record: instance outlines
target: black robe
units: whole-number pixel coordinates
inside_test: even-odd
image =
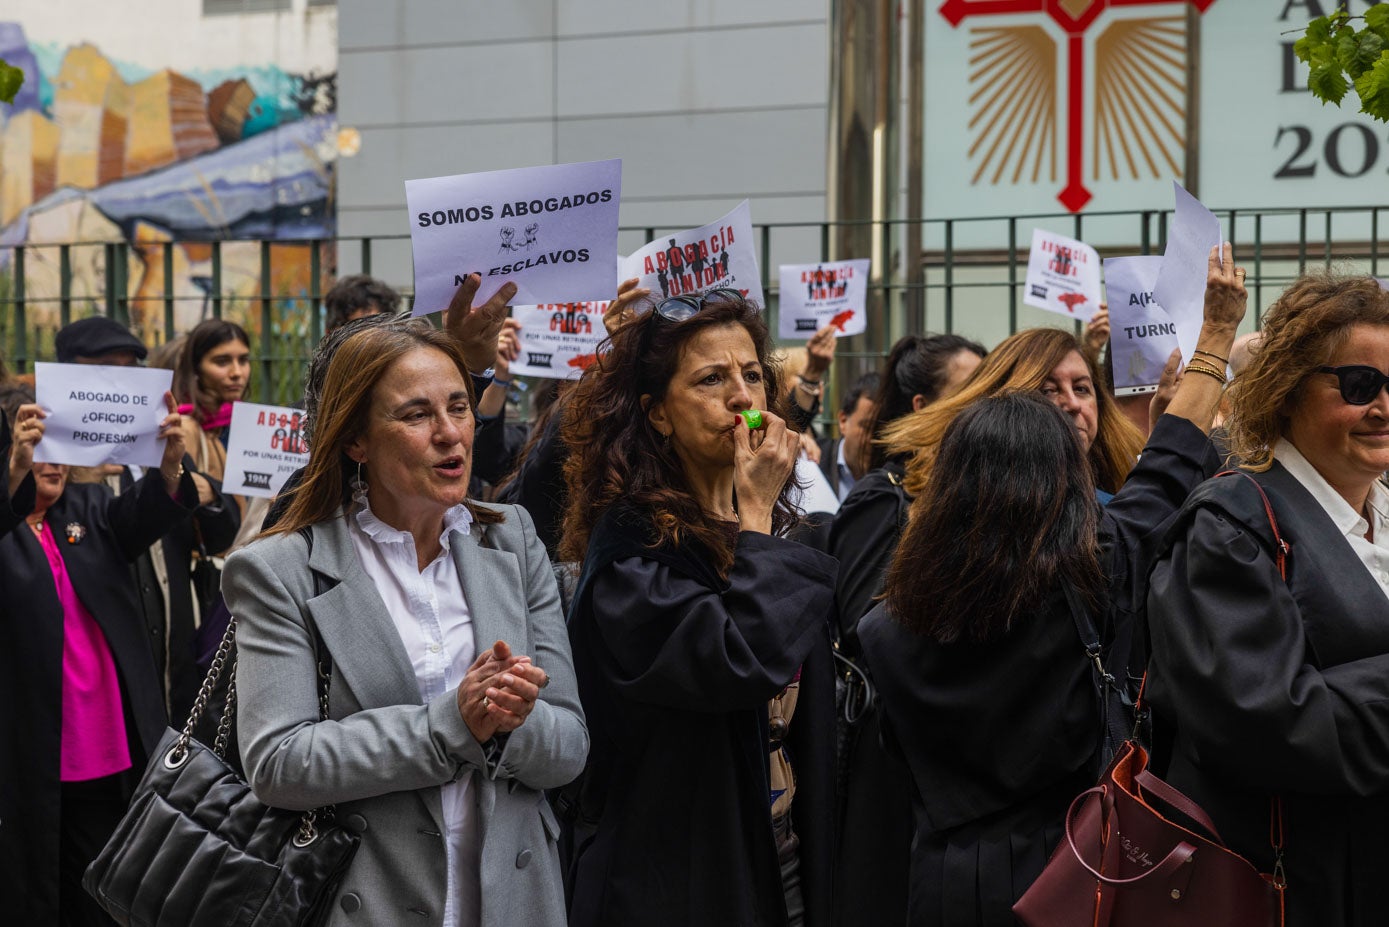
[[[1209,813],[1228,846],[1268,873],[1274,854],[1269,840],[1271,796],[1281,796],[1285,817],[1288,924],[1294,927],[1377,927],[1387,920],[1382,888],[1389,861],[1385,835],[1389,819],[1389,598],[1312,495],[1276,461],[1268,472],[1253,475],[1270,498],[1282,536],[1291,546],[1286,584],[1276,572],[1271,528],[1258,494],[1243,476],[1213,479],[1192,494],[1152,573],[1148,610],[1153,650],[1148,685],[1152,705],[1175,726],[1174,754],[1166,778]]]
[[[865,924],[901,924],[905,918],[909,859],[912,832],[909,773],[897,753],[886,749],[882,741],[880,705],[875,701],[853,725],[840,718],[838,845],[836,855],[834,924],[849,927]],[[910,498],[901,484],[906,471],[900,461],[894,460],[865,474],[849,493],[834,520],[829,539],[829,552],[840,561],[836,592],[839,649],[845,656],[863,664],[857,626],[883,588],[885,575],[907,520]]]
[[[826,925],[831,893],[833,724],[832,681],[827,630],[835,571],[833,558],[789,541],[748,532],[739,535],[731,574],[721,580],[693,545],[649,548],[638,516],[625,520],[611,509],[596,525],[568,624],[592,745],[573,836],[571,924],[577,927],[640,925],[785,925],[785,899],[770,818],[767,703],[801,671],[800,695],[787,737],[798,789],[790,812],[800,843],[800,870],[808,926]]]
[[[835,519],[829,538],[829,552],[839,560],[840,568],[836,586],[836,612],[838,617],[840,646],[852,657],[858,654],[857,623],[873,606],[875,597],[882,592],[885,575],[906,522],[910,499],[902,485],[905,469],[901,461],[890,461],[883,467],[871,470],[859,480],[844,501]]]
[[[178,727],[188,715],[205,675],[197,667],[198,648],[194,601],[196,592],[190,579],[193,551],[201,549],[209,554],[218,554],[231,546],[241,525],[240,507],[222,492],[221,481],[200,473],[210,483],[213,502],[197,507],[191,519],[181,520],[171,531],[159,539],[165,573],[168,578],[168,614],[152,561],[153,547],[142,553],[131,566],[158,678],[167,684],[165,698],[171,720]],[[131,492],[137,483],[129,468],[122,468],[120,479],[121,493]],[[192,456],[185,455],[183,463],[186,471],[196,470]]]
[[[32,474],[0,516],[0,528],[9,528],[0,538],[0,891],[8,921],[17,924],[53,924],[57,922],[60,803],[61,676],[64,621],[49,563],[40,545],[23,521],[35,502]],[[104,634],[117,670],[131,751],[133,784],[169,722],[129,564],[159,538],[188,517],[198,498],[191,476],[184,475],[178,499],[171,498],[157,470],[153,470],[128,493],[115,497],[101,484],[70,484],[45,516],[45,531],[55,532],[73,588]],[[87,531],[81,543],[66,543],[68,524],[81,524]]]
[[[497,496],[499,502],[522,505],[532,517],[536,530],[552,560],[556,559],[561,536],[567,493],[563,469],[568,458],[568,449],[561,437],[563,408],[555,408],[539,439],[525,459],[519,462],[519,469],[515,478],[500,490]],[[564,403],[565,397],[561,396],[556,403]]]
[[[1100,725],[1088,662],[1061,587],[1057,587],[1034,616],[1015,624],[1003,638],[984,644],[961,642],[945,645],[902,628],[879,605],[859,624],[859,639],[881,697],[890,746],[901,751],[910,769],[916,834],[912,847],[908,922],[914,925],[1016,925],[1010,908],[1040,872],[1061,835],[1061,818],[1075,795],[1093,784]],[[1117,677],[1126,667],[1135,600],[1164,529],[1189,493],[1216,464],[1205,436],[1187,420],[1166,416],[1159,422],[1129,480],[1102,512],[1099,541],[1111,604],[1109,615],[1093,616],[1109,644],[1105,665]]]

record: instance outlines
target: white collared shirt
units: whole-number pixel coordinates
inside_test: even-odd
[[[838,486],[837,490],[839,501],[843,502],[855,486],[856,480],[846,460],[844,452],[844,442],[841,438],[837,443],[837,462]]]
[[[1365,535],[1371,524],[1337,492],[1291,442],[1281,438],[1274,447],[1274,456],[1316,500],[1346,538],[1352,549],[1385,593],[1389,597],[1389,491],[1378,479],[1373,483],[1367,501],[1367,506],[1373,519],[1373,541],[1366,540]]]
[[[350,536],[363,570],[381,595],[415,671],[422,703],[430,701],[459,685],[477,654],[471,617],[463,592],[462,581],[450,552],[451,532],[470,533],[471,513],[462,504],[449,509],[444,516],[440,555],[420,571],[413,536],[381,522],[371,511],[365,493],[354,494],[356,516],[348,518]],[[447,878],[443,927],[476,927],[480,919],[480,837],[470,774],[441,786]]]

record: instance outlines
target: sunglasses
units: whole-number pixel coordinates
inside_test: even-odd
[[[683,295],[666,298],[655,306],[654,311],[657,317],[673,322],[681,322],[693,317],[707,305],[717,303],[743,300],[743,294],[737,290],[727,287],[718,287],[697,295]]]
[[[1389,385],[1389,377],[1373,366],[1363,365],[1347,365],[1338,367],[1324,366],[1317,368],[1319,372],[1333,374],[1338,380],[1341,397],[1347,404],[1359,406],[1367,405],[1374,401],[1382,389]]]

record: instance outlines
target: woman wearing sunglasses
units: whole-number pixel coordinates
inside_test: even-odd
[[[1148,600],[1152,653],[1148,685],[1152,705],[1176,729],[1168,780],[1207,810],[1227,845],[1269,873],[1279,860],[1269,836],[1276,806],[1281,805],[1289,925],[1364,925],[1384,923],[1383,876],[1389,862],[1382,824],[1389,814],[1389,494],[1380,478],[1389,466],[1389,297],[1372,277],[1345,278],[1318,275],[1297,279],[1265,316],[1262,344],[1231,388],[1230,446],[1247,476],[1224,474],[1195,490],[1170,531],[1152,576]],[[1287,546],[1283,579],[1271,516]]]
[[[826,622],[833,605],[835,560],[783,537],[796,518],[788,500],[799,439],[787,426],[767,329],[759,310],[734,290],[714,290],[700,297],[667,300],[611,335],[611,349],[577,384],[564,413],[569,501],[561,556],[584,562],[568,623],[592,743],[589,767],[573,798],[570,924],[599,925],[823,924],[829,909],[833,690]]]

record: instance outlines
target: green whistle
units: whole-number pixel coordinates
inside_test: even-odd
[[[739,414],[744,420],[750,430],[756,430],[761,429],[764,425],[763,413],[760,410],[752,409],[740,412]]]

